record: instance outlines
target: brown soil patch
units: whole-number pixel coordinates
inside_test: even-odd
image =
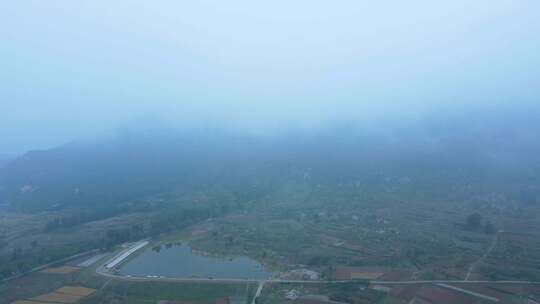
[[[51,274],[67,274],[75,272],[79,270],[79,268],[78,267],[68,266],[60,266],[62,267],[58,267],[48,268],[43,270],[40,272]]]
[[[339,280],[362,279],[376,279],[382,276],[390,270],[382,267],[358,267],[338,266],[335,271],[333,275],[334,278]]]
[[[44,302],[71,303],[74,303],[83,298],[83,296],[74,295],[55,292],[51,292],[53,293],[44,294],[37,297],[30,299]]]
[[[85,297],[92,294],[97,290],[95,289],[78,286],[65,286],[56,290],[56,292],[61,293],[68,294]]]
[[[381,272],[351,272],[350,274],[350,278],[353,279],[367,279],[371,280],[376,279],[382,276],[384,274]]]
[[[463,304],[474,304],[478,303],[477,298],[459,293],[459,292],[449,290],[433,286],[424,286],[416,293],[416,298],[418,299],[427,301],[428,303],[447,304],[454,304],[458,303]]]

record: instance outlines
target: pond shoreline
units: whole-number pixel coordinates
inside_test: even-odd
[[[138,253],[137,256],[123,264],[118,270],[117,274],[128,277],[169,278],[202,278],[217,279],[268,280],[274,276],[274,273],[266,270],[263,264],[246,256],[229,256],[215,255],[205,251],[194,249],[187,243],[170,243],[165,246],[161,244],[157,246],[151,247],[147,246],[144,251]]]

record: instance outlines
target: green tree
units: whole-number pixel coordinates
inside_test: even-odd
[[[488,220],[485,224],[484,227],[484,232],[487,234],[491,234],[495,233],[496,229],[495,228],[491,222],[491,221]]]
[[[467,228],[473,230],[478,230],[481,226],[482,216],[478,213],[473,213],[467,217],[466,224]]]

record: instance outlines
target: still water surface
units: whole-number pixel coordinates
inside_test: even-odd
[[[260,263],[247,257],[237,257],[230,259],[204,256],[193,252],[189,246],[185,244],[169,247],[161,246],[161,250],[157,251],[149,248],[129,262],[124,265],[120,270],[121,275],[142,276],[163,276],[173,278],[187,278],[195,276],[205,278],[257,279],[266,279],[271,277],[271,273],[264,270]]]

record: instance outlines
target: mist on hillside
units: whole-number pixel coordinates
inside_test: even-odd
[[[424,303],[429,304],[540,303],[540,0],[367,1],[357,0],[192,1],[18,0],[0,4],[0,303],[199,304],[351,304]]]
[[[231,132],[261,135],[286,133],[296,130],[313,133],[339,125],[363,128],[372,125],[377,129],[384,125],[417,124],[417,132],[431,133],[429,124],[421,125],[426,118],[463,124],[464,131],[478,132],[481,127],[474,117],[498,113],[497,121],[489,123],[509,127],[521,121],[520,115],[532,116],[529,108],[538,104],[540,62],[538,33],[540,29],[537,13],[540,9],[538,1],[453,1],[449,4],[421,0],[404,3],[368,3],[348,0],[337,5],[323,1],[280,1],[264,4],[236,0],[232,2],[199,1],[192,3],[163,2],[158,4],[135,1],[127,11],[125,5],[107,1],[42,3],[38,1],[18,1],[5,5],[0,13],[2,46],[0,75],[2,91],[0,107],[0,153],[21,154],[30,150],[53,148],[82,138],[101,137],[124,127],[192,129],[210,128]],[[502,113],[509,110],[515,113],[507,120]],[[468,124],[476,130],[465,129]]]
[[[347,2],[336,5],[322,1],[276,2],[266,5],[237,0],[230,4],[201,1],[194,3],[133,3],[127,11],[122,4],[97,1],[81,5],[64,1],[49,3],[26,1],[8,4],[0,13],[3,46],[0,61],[3,93],[0,114],[0,152],[19,157],[0,157],[0,200],[11,207],[37,209],[126,201],[160,192],[219,186],[234,190],[252,187],[270,192],[287,183],[338,185],[372,179],[406,178],[417,182],[416,188],[428,191],[436,183],[449,190],[452,183],[476,183],[476,190],[498,189],[509,195],[538,186],[534,173],[538,166],[540,128],[539,124],[540,68],[538,3],[534,1],[513,2],[457,1],[443,4],[420,0],[402,4]]]
[[[432,194],[438,190],[444,197],[452,187],[474,187],[474,194],[497,192],[518,198],[522,191],[538,191],[540,186],[536,173],[538,169],[540,151],[538,111],[531,106],[526,113],[523,109],[472,112],[455,114],[436,114],[419,119],[405,118],[367,123],[343,123],[321,128],[299,128],[265,134],[206,127],[184,129],[170,126],[134,126],[122,128],[101,137],[86,138],[50,149],[31,151],[9,162],[0,172],[0,199],[18,208],[43,210],[53,207],[93,206],[125,201],[168,191],[193,191],[217,187],[237,191],[251,190],[271,193],[288,183],[298,183],[314,187],[322,185],[333,187],[350,183],[383,183],[388,180],[405,179],[410,181],[408,187]],[[467,192],[463,196],[474,195]]]

